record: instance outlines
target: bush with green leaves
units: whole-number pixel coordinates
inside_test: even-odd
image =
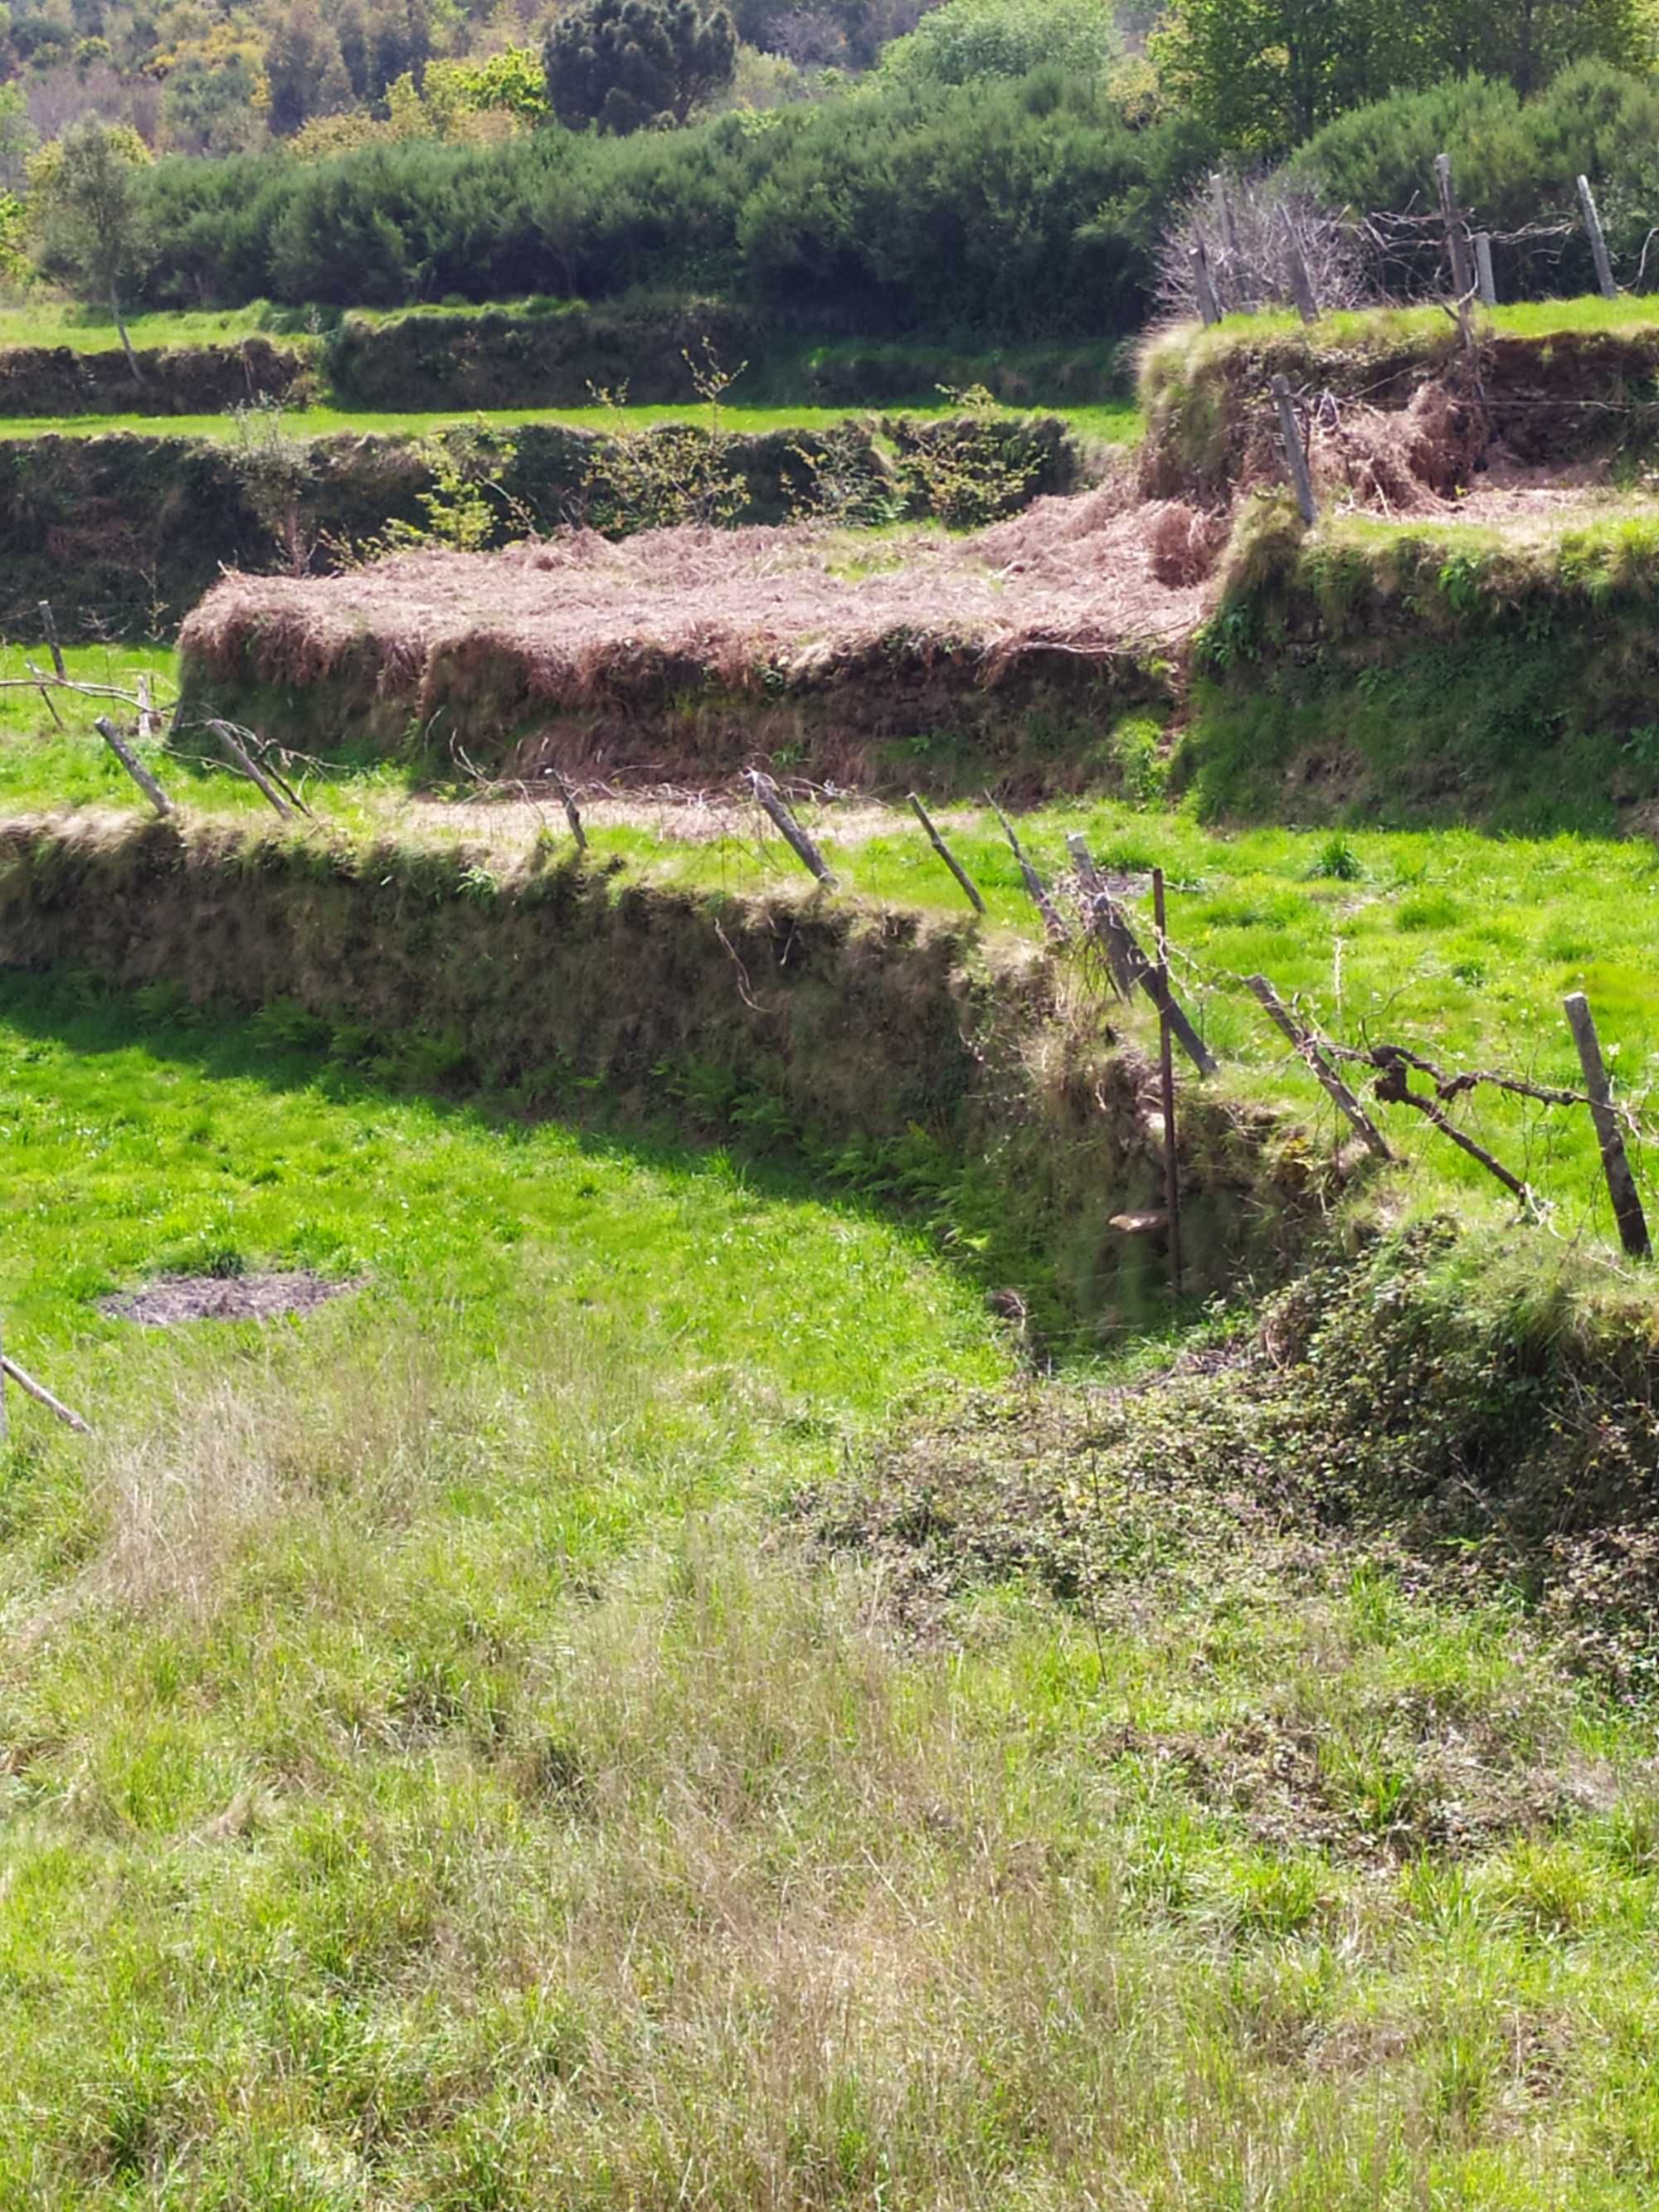
[[[763,116],[732,113],[679,131],[611,137],[552,125],[494,147],[386,143],[314,164],[263,157],[161,161],[143,181],[144,204],[158,246],[143,289],[150,307],[277,301],[382,307],[447,295],[475,301],[538,294],[596,299],[650,287],[744,296],[769,315],[872,333],[972,330],[978,337],[1126,334],[1144,321],[1160,217],[1214,156],[1212,142],[1180,119],[1137,131],[1126,125],[1103,85],[1048,67],[1015,81],[902,88],[879,83]]]
[[[1565,70],[1537,97],[1525,101],[1510,83],[1471,77],[1383,99],[1345,115],[1316,135],[1297,157],[1293,169],[1330,204],[1364,213],[1421,205],[1432,187],[1432,165],[1438,152],[1450,149],[1459,201],[1476,222],[1496,235],[1500,298],[1593,290],[1594,272],[1577,204],[1575,179],[1583,172],[1594,182],[1617,274],[1632,281],[1659,198],[1659,82],[1593,60]],[[1433,272],[1441,250],[1432,239],[1403,270],[1423,279]],[[1529,226],[1554,222],[1563,229],[1532,247],[1504,240]]]
[[[1111,14],[1100,0],[945,0],[924,15],[915,30],[886,47],[880,62],[881,75],[891,83],[963,85],[989,79],[1014,79],[1045,66],[1060,69],[1070,77],[1099,77],[1120,58],[1121,49]]]

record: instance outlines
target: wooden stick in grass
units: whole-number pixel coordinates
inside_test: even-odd
[[[82,1434],[92,1434],[90,1425],[9,1358],[0,1356],[0,1372],[12,1380],[30,1396],[44,1406],[70,1428]]]
[[[1650,1257],[1651,1247],[1645,1216],[1622,1137],[1595,1024],[1585,994],[1577,992],[1567,997],[1563,1006],[1579,1054],[1609,1194],[1625,1251],[1633,1257]]]
[[[1029,860],[1008,818],[988,790],[985,794],[987,803],[996,815],[1020,870],[1028,895],[1042,917],[1050,937],[1062,942],[1069,935],[1064,920],[1052,902],[1036,869]]]
[[[986,912],[984,902],[975,885],[954,855],[927,811],[918,794],[912,791],[908,795],[909,803],[935,850],[951,872],[975,912],[982,915]]]
[[[1280,373],[1272,378],[1271,389],[1279,416],[1280,429],[1298,510],[1304,523],[1311,527],[1317,519],[1317,511],[1308,458],[1293,397],[1286,378]]]
[[[56,673],[60,682],[68,682],[67,672],[52,609],[49,601],[44,599],[37,605],[44,636],[48,646]]]
[[[1336,1105],[1358,1131],[1370,1151],[1381,1160],[1390,1161],[1395,1156],[1376,1124],[1318,1048],[1311,1034],[1297,1023],[1265,977],[1258,974],[1245,977],[1246,984],[1278,1028],[1285,1036]]]
[[[32,659],[25,657],[25,665],[32,678],[35,679],[41,697],[57,726],[61,730],[64,726],[63,717],[52,694],[48,681]]]
[[[770,778],[754,769],[746,772],[755,797],[801,862],[818,882],[834,889],[836,880],[811,836],[801,828]]]
[[[138,734],[142,742],[159,735],[159,719],[153,708],[150,679],[148,672],[140,672],[137,678],[136,689],[138,713]]]
[[[151,804],[158,816],[165,817],[174,811],[173,803],[156,779],[140,760],[112,720],[100,715],[95,720],[94,726],[117,758]]]
[[[222,720],[209,718],[205,726],[216,733],[222,749],[234,765],[256,787],[282,818],[293,819],[295,811],[241,742],[245,732]]]

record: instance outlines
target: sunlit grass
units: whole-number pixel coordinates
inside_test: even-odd
[[[1150,869],[1165,869],[1179,982],[1233,1087],[1289,1102],[1335,1133],[1324,1097],[1264,1020],[1241,979],[1259,969],[1333,1034],[1352,1043],[1401,1042],[1449,1067],[1491,1066],[1575,1089],[1581,1073],[1560,1006],[1570,991],[1587,992],[1623,1095],[1640,1103],[1659,1070],[1659,987],[1650,951],[1659,924],[1659,860],[1645,840],[1497,837],[1470,830],[1210,830],[1186,810],[1093,799],[1022,816],[1021,838],[1050,881],[1067,867],[1066,833],[1082,831],[1100,863],[1127,878],[1128,904],[1150,930]],[[674,805],[589,812],[594,860],[622,860],[632,875],[718,893],[805,892],[807,880],[784,843],[744,807],[688,839]],[[307,775],[303,787],[325,835],[467,842],[512,868],[544,823],[562,837],[562,814],[521,802],[434,807],[394,763],[358,774]],[[31,741],[0,744],[0,810],[14,813],[93,805],[142,815],[145,803],[89,727],[91,707],[65,708],[74,727],[46,738],[33,694],[0,693],[0,732]],[[963,897],[906,810],[805,799],[800,807],[848,897],[961,915]],[[1607,1231],[1597,1153],[1587,1115],[1482,1094],[1458,1108],[1470,1127],[1573,1228],[1589,1217]],[[986,899],[988,928],[1036,937],[1041,929],[999,825],[983,807],[940,807],[950,840]],[[1425,1200],[1453,1193],[1466,1205],[1502,1196],[1478,1165],[1399,1107],[1382,1115],[1408,1160],[1407,1183]],[[186,810],[268,824],[272,817],[250,787],[222,768],[158,758],[163,777]],[[71,665],[96,678],[132,664],[123,649],[78,648]],[[1133,1033],[1150,1036],[1145,1008],[1114,1017]],[[165,657],[150,653],[159,693]]]
[[[1382,1557],[1279,1540],[1187,1558],[1179,1595],[1146,1603],[1132,1571],[1079,1615],[1017,1583],[943,1596],[919,1639],[891,1608],[879,1564],[815,1560],[773,1506],[870,1448],[895,1409],[1006,1374],[976,1294],[901,1227],[716,1155],[438,1106],[295,1043],[280,1023],[181,1020],[161,994],[125,1006],[70,981],[0,983],[0,1292],[9,1346],[94,1418],[96,1437],[73,1440],[17,1399],[0,1473],[3,1883],[0,1883],[0,2200],[27,2205],[532,2212],[533,2207],[1130,2204],[1634,2212],[1651,2201],[1659,2154],[1647,2040],[1659,1990],[1651,1724],[1571,1678],[1512,1603],[1436,1601]],[[141,1333],[97,1311],[100,1291],[161,1267],[282,1262],[363,1279],[304,1322]]]

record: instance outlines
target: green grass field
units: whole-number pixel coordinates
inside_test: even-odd
[[[1299,1541],[1293,1529],[1188,1557],[1176,1596],[1133,1548],[1082,1614],[1018,1583],[966,1588],[912,1625],[873,1559],[815,1557],[787,1504],[1009,1366],[974,1291],[896,1225],[714,1152],[441,1106],[296,1046],[283,1023],[184,1019],[165,992],[118,1002],[73,980],[0,981],[0,1284],[8,1348],[96,1422],[82,1441],[16,1396],[0,1463],[3,1883],[0,1883],[0,2201],[36,2206],[356,2212],[560,2206],[1291,2206],[1304,2212],[1637,2212],[1659,2181],[1650,2026],[1659,1992],[1659,1850],[1652,1720],[1587,1686],[1507,1599],[1434,1599],[1377,1540]],[[143,1331],[100,1315],[96,1297],[162,1269],[276,1264],[359,1278],[361,1288],[299,1322]]]
[[[702,405],[598,407],[386,413],[316,407],[284,410],[283,429],[299,438],[320,438],[346,434],[419,437],[463,422],[482,422],[499,428],[555,424],[597,431],[614,427],[618,420],[635,428],[671,422],[708,422],[711,410]],[[228,415],[173,416],[127,415],[0,418],[0,439],[27,440],[46,436],[87,437],[121,433],[151,437],[228,439],[234,434],[234,419]],[[728,431],[739,434],[826,428],[871,410],[842,407],[746,406],[728,403],[720,410],[720,420]],[[1068,407],[1042,410],[1060,415],[1082,438],[1100,444],[1127,444],[1140,434],[1141,418],[1136,408],[1123,404]],[[942,417],[954,410],[942,404],[904,407],[904,414],[927,418]],[[1011,408],[999,410],[1012,416],[1023,410]]]
[[[1659,1069],[1659,993],[1650,953],[1659,908],[1659,859],[1644,839],[1490,837],[1472,830],[1387,831],[1206,828],[1187,809],[1097,800],[1022,817],[1021,838],[1050,879],[1066,867],[1066,833],[1082,830],[1099,865],[1129,879],[1128,902],[1150,930],[1150,870],[1165,869],[1178,981],[1231,1087],[1250,1097],[1289,1100],[1331,1142],[1342,1132],[1321,1091],[1269,1027],[1241,979],[1260,970],[1334,1036],[1356,1045],[1401,1042],[1449,1068],[1494,1067],[1540,1084],[1577,1088],[1582,1078],[1561,1006],[1568,992],[1587,993],[1621,1091],[1648,1126],[1647,1098]],[[798,861],[750,811],[736,807],[722,834],[681,836],[675,808],[598,811],[588,824],[595,858],[620,857],[635,876],[726,893],[806,888]],[[1554,1233],[1604,1242],[1612,1231],[1589,1116],[1484,1091],[1457,1107],[1458,1120],[1534,1189]],[[544,812],[523,804],[433,806],[389,766],[308,782],[307,791],[331,835],[465,841],[508,868],[527,850]],[[77,730],[46,737],[34,694],[0,691],[0,805],[9,813],[92,805],[140,814],[145,804],[82,718]],[[849,896],[960,915],[963,896],[905,811],[806,802],[800,809]],[[1512,1203],[1480,1165],[1399,1106],[1381,1115],[1407,1162],[1395,1178],[1401,1203],[1507,1211]],[[1040,928],[998,824],[984,809],[941,809],[951,842],[986,898],[989,927],[1036,937]],[[263,800],[226,770],[158,763],[175,794],[191,811],[268,820]],[[101,681],[143,659],[164,684],[167,655],[83,647],[72,657],[76,672]],[[1126,758],[1156,738],[1151,726],[1126,726],[1115,741]],[[1642,1145],[1637,1169],[1659,1214],[1658,1164]],[[1144,1008],[1114,1018],[1150,1038]],[[1156,763],[1145,750],[1141,770],[1156,782]],[[17,648],[0,674],[20,672]]]

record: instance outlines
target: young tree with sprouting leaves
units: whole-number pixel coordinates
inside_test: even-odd
[[[152,159],[143,140],[131,126],[88,117],[33,156],[28,168],[32,226],[38,239],[40,264],[45,272],[64,282],[85,304],[106,307],[113,318],[134,381],[143,381],[126,326],[124,300],[148,264],[151,248],[150,229],[138,178]]]

